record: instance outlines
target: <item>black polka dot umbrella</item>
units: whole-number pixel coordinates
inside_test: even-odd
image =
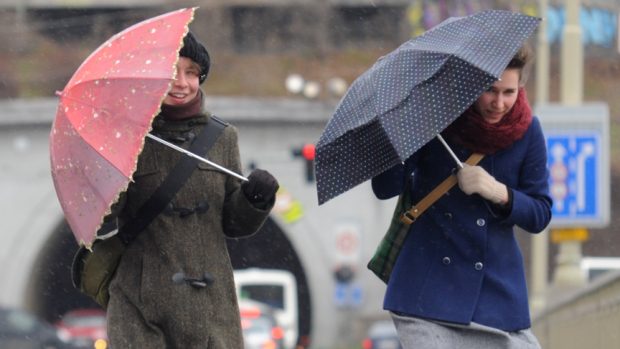
[[[377,61],[371,68],[356,79],[340,102],[317,143],[315,167],[319,205],[405,160],[442,131],[461,114],[487,89],[499,78],[513,56],[538,25],[540,19],[509,11],[490,10],[463,17],[451,18],[406,43]]]

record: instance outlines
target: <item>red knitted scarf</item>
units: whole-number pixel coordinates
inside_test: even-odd
[[[443,132],[444,137],[450,141],[460,145],[472,151],[487,154],[492,154],[508,147],[516,141],[522,138],[529,126],[532,120],[532,115],[531,108],[528,102],[525,90],[521,87],[518,92],[517,100],[512,108],[499,122],[491,124],[486,121],[475,109],[473,104]]]

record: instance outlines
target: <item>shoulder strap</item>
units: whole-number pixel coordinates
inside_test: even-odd
[[[119,229],[119,237],[126,245],[130,244],[138,235],[141,231],[145,229],[156,216],[163,211],[168,204],[191,175],[196,167],[198,160],[192,157],[185,156],[180,159],[161,184],[138,210],[135,218],[131,220]],[[206,154],[213,145],[223,130],[228,124],[218,118],[211,116],[209,121],[200,133],[194,140],[188,150],[193,153],[200,154]]]
[[[458,182],[456,175],[452,174],[436,187],[419,202],[403,213],[400,218],[402,222],[408,225],[412,224],[415,220],[435,202]],[[472,166],[478,164],[485,155],[478,153],[474,153],[464,162],[467,164]]]

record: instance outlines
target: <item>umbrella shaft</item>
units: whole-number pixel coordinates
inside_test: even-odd
[[[180,152],[186,155],[208,164],[216,168],[221,171],[233,176],[244,181],[248,181],[248,179],[236,173],[213,162],[206,159],[187,150],[177,146],[160,138],[148,133],[147,137],[152,139],[171,148]]]
[[[463,165],[459,158],[458,158],[449,145],[448,145],[440,134],[437,134],[437,137],[444,146],[455,161],[458,167],[461,169],[463,168]]]

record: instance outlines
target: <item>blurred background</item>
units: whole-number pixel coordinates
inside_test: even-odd
[[[615,0],[251,0],[172,1],[154,0],[0,0],[0,190],[0,223],[3,229],[0,239],[0,305],[8,310],[6,319],[25,318],[9,311],[24,312],[53,329],[61,342],[47,347],[105,347],[105,323],[95,304],[73,289],[70,279],[70,264],[77,245],[62,216],[49,173],[48,136],[58,100],[54,92],[61,90],[84,59],[110,36],[144,19],[182,7],[199,6],[190,28],[207,47],[212,59],[211,73],[203,87],[209,109],[239,128],[243,168],[263,167],[274,173],[282,185],[272,217],[256,237],[243,241],[230,241],[229,249],[235,270],[255,272],[254,276],[239,278],[239,296],[269,304],[269,311],[253,304],[249,314],[264,313],[272,317],[266,341],[273,347],[350,348],[397,348],[388,341],[380,347],[375,337],[393,338],[391,331],[376,330],[378,322],[388,317],[381,309],[384,285],[364,268],[391,217],[394,201],[378,202],[365,184],[318,208],[312,169],[314,153],[313,146],[346,88],[381,56],[451,16],[462,16],[486,9],[506,9],[543,17],[543,27],[529,40],[537,56],[526,86],[530,101],[538,111],[548,113],[549,132],[562,139],[563,131],[591,127],[600,146],[586,174],[597,174],[588,183],[596,192],[587,204],[595,205],[586,216],[559,212],[557,217],[568,218],[533,239],[525,233],[518,234],[527,267],[535,330],[545,348],[603,348],[620,347],[615,330],[620,324],[620,281],[615,270],[620,269],[620,217],[616,216],[620,194],[620,100],[619,1]],[[43,332],[30,321],[0,321],[0,347],[9,349],[9,333]],[[80,335],[69,323],[88,328]],[[578,120],[566,126],[563,119]],[[581,171],[569,165],[569,171]]]

